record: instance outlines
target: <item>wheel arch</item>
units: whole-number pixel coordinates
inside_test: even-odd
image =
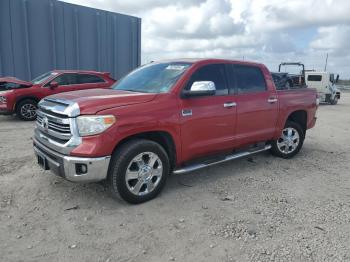
[[[143,132],[131,135],[124,138],[118,142],[113,151],[113,153],[120,148],[121,145],[125,144],[125,143],[134,139],[145,139],[156,142],[162,146],[168,155],[170,163],[170,167],[172,171],[175,168],[177,159],[177,155],[176,147],[174,139],[170,133],[166,131],[162,131],[161,130],[157,131],[151,131]]]
[[[14,109],[16,112],[17,110],[17,106],[23,101],[29,99],[27,100],[32,100],[36,102],[37,104],[40,100],[40,99],[34,96],[24,96],[22,97],[18,97],[15,102],[13,110]]]
[[[307,128],[307,112],[304,110],[297,110],[292,112],[291,112],[288,116],[285,122],[290,121],[292,121],[300,125],[305,135]]]

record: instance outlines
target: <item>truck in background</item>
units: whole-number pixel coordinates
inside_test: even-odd
[[[299,88],[304,88],[306,87],[305,78],[305,65],[300,62],[283,62],[279,64],[278,72],[272,72],[271,74],[275,84],[277,90],[294,89]],[[288,67],[292,67],[290,66],[298,68],[302,67],[300,71],[294,71],[294,73],[289,72]]]
[[[337,105],[339,98],[340,100],[341,93],[340,91],[336,86],[337,81],[338,83],[339,75],[335,77],[333,73],[321,71],[307,70],[305,72],[305,78],[307,86],[311,88],[315,88],[316,89],[319,96],[320,102],[328,103],[333,105]]]

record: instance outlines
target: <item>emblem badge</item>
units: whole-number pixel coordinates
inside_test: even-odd
[[[49,121],[47,117],[43,117],[42,120],[42,127],[46,130],[44,131],[48,131],[49,125]]]

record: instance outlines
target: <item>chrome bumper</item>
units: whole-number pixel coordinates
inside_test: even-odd
[[[35,155],[37,156],[38,162],[45,170],[50,170],[55,174],[73,182],[95,182],[103,180],[107,178],[107,174],[110,160],[111,157],[109,156],[94,158],[75,157],[63,155],[52,150],[42,144],[34,138],[33,140],[33,144]],[[86,172],[81,172],[85,169],[86,167]]]

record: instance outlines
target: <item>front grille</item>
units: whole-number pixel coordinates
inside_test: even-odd
[[[68,117],[59,117],[55,115],[51,114],[45,113],[39,109],[37,113],[37,125],[40,131],[43,135],[60,144],[64,144],[69,141],[72,136],[71,130],[70,121]]]
[[[76,117],[80,115],[80,109],[77,103],[69,100],[54,98],[43,98],[38,104],[36,128],[35,127],[34,135],[36,140],[48,148],[63,155],[69,155],[72,150],[73,150],[83,142],[77,130]]]
[[[6,97],[2,96],[0,96],[0,103],[6,103],[7,100]]]

